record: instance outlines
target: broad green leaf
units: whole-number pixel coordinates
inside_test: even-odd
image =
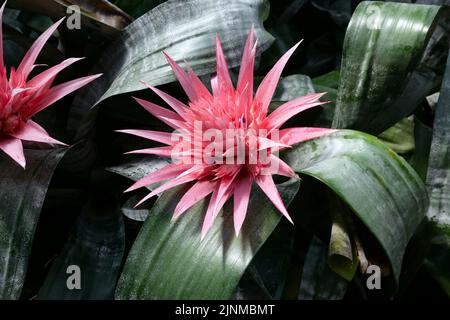
[[[146,209],[138,209],[134,208],[135,204],[140,200],[138,197],[132,197],[123,205],[121,210],[123,214],[124,215],[128,218],[135,221],[144,222],[148,216],[150,210]]]
[[[388,2],[366,1],[360,4],[355,11],[348,27],[344,43],[339,90],[333,126],[337,128],[351,128],[377,134],[387,129],[406,116],[412,113],[418,105],[429,93],[436,81],[437,77],[429,64],[432,56],[434,42],[429,41],[439,19],[443,16],[445,9],[438,6],[395,3]]]
[[[267,17],[269,8],[268,1],[264,0],[232,0],[224,2],[220,2],[213,0],[171,0],[160,5],[150,11],[125,28],[121,35],[104,53],[94,72],[103,72],[104,74],[96,83],[81,90],[74,102],[68,128],[83,135],[93,126],[93,121],[84,121],[82,130],[77,127],[91,108],[107,98],[115,95],[144,89],[145,85],[141,81],[154,85],[160,85],[176,80],[173,73],[162,53],[164,51],[183,66],[185,60],[197,74],[202,75],[211,73],[215,71],[215,33],[219,35],[229,67],[236,67],[240,62],[242,52],[247,35],[253,24],[258,42],[257,54],[265,50],[273,40],[272,36],[265,31],[262,22]]]
[[[338,89],[339,82],[340,76],[340,72],[339,70],[335,70],[330,72],[312,79],[314,86],[321,86],[336,89]]]
[[[378,138],[386,144],[390,148],[394,151],[400,154],[406,154],[410,153],[414,151],[415,144],[414,139],[414,117],[409,117],[401,120],[396,124],[392,127],[381,133]]]
[[[172,212],[186,188],[179,188],[163,193],[152,208],[129,254],[117,287],[116,298],[121,299],[228,299],[232,297],[243,274],[252,259],[280,221],[280,215],[258,188],[254,186],[246,219],[239,237],[235,236],[233,225],[232,210],[227,204],[202,242],[200,236],[200,230],[207,202],[203,200],[175,221],[171,221]],[[277,186],[287,206],[298,192],[299,180],[294,179]]]
[[[392,266],[394,277],[398,280],[400,274],[403,256],[409,240],[424,217],[428,202],[426,190],[422,180],[406,161],[387,147],[375,137],[359,132],[348,130],[341,130],[335,133],[301,144],[286,152],[285,160],[295,171],[312,176],[323,182],[347,203],[352,210],[374,235],[383,247]]]
[[[62,252],[55,260],[38,294],[37,299],[80,300],[78,299],[113,299],[115,288],[120,272],[125,246],[125,237],[123,221],[118,205],[108,199],[97,197],[87,204],[78,220],[72,233]],[[68,272],[70,266],[78,266],[80,273],[80,289],[69,289],[67,283],[75,284],[75,277],[70,281],[69,277],[75,275],[76,271]]]
[[[339,300],[343,298],[347,289],[347,285],[346,281],[330,269],[327,263],[327,247],[318,237],[313,237],[308,251],[305,260],[303,268],[298,299],[303,300]]]
[[[27,161],[27,167],[25,171],[4,154],[0,155],[0,274],[0,299],[19,299],[25,277],[35,230],[50,181],[55,169],[65,152],[64,148],[54,150],[28,150],[25,154]]]
[[[450,136],[449,132],[450,124],[450,55],[449,53],[444,80],[441,89],[435,115],[432,140],[428,163],[427,182],[428,191],[430,196],[430,205],[428,209],[427,216],[430,220],[433,226],[433,232],[432,247],[427,264],[432,274],[438,281],[450,296],[450,274],[448,264],[450,260],[450,200],[449,196],[450,192]]]

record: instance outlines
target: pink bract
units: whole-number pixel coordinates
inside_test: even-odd
[[[232,83],[220,41],[216,36],[216,47],[217,73],[211,79],[212,94],[204,85],[190,67],[185,71],[174,61],[168,55],[164,54],[189,99],[190,103],[186,104],[149,85],[146,85],[163,99],[174,111],[169,110],[150,102],[136,98],[137,102],[154,116],[176,130],[178,136],[188,136],[188,141],[195,141],[195,123],[201,123],[203,132],[212,129],[222,132],[231,129],[239,130],[232,144],[221,156],[225,157],[229,152],[233,153],[240,143],[247,150],[252,141],[256,144],[258,151],[264,150],[271,162],[277,164],[271,167],[257,159],[250,163],[248,156],[244,163],[223,163],[204,161],[207,145],[202,142],[188,157],[203,159],[200,163],[174,162],[136,182],[127,191],[133,190],[162,181],[167,181],[141,200],[138,205],[161,192],[185,183],[193,183],[189,190],[184,194],[175,208],[173,218],[178,217],[201,200],[211,194],[202,229],[202,239],[212,225],[215,218],[227,200],[234,196],[234,221],[235,231],[238,236],[246,215],[253,182],[257,184],[281,213],[292,222],[271,175],[295,176],[294,171],[276,155],[276,152],[297,143],[316,138],[336,131],[332,129],[307,127],[279,129],[288,119],[305,110],[326,103],[318,101],[323,93],[304,96],[285,103],[269,114],[268,109],[284,66],[299,44],[296,45],[283,55],[262,81],[254,95],[253,92],[253,73],[256,50],[253,28],[246,41],[236,88]],[[162,143],[166,146],[133,151],[129,153],[150,154],[173,158],[179,145],[173,138],[173,133],[144,130],[118,130],[121,132],[138,136]],[[254,131],[266,132],[265,136],[255,136]],[[226,139],[213,142],[226,144]],[[276,132],[278,136],[276,140],[272,138]]]
[[[61,19],[42,34],[34,43],[24,57],[17,69],[11,68],[8,80],[7,71],[3,61],[2,19],[5,2],[0,10],[0,149],[25,169],[26,162],[23,150],[22,140],[52,144],[65,144],[54,139],[38,124],[30,119],[37,113],[45,109],[58,100],[96,79],[101,75],[87,76],[51,87],[53,82],[60,71],[80,60],[80,58],[70,58],[29,79],[29,75],[36,66],[35,61],[45,44],[64,19]]]

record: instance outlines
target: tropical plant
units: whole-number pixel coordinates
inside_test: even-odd
[[[450,67],[446,0],[417,3],[370,1],[167,0],[102,1],[8,0],[3,16],[3,58],[0,62],[0,220],[0,299],[332,299],[444,297],[450,296],[450,230],[449,185]],[[238,165],[207,163],[175,163],[174,155],[186,157],[172,140],[174,136],[195,139],[195,121],[202,121],[208,130],[238,129],[229,148],[214,156],[215,162],[241,147],[248,150],[252,145],[279,165],[268,170],[260,157],[250,164],[250,156]],[[80,289],[68,287],[70,272],[80,272]],[[253,136],[252,130],[265,129],[264,136]],[[42,63],[51,67],[38,75]],[[76,61],[79,68],[63,69]],[[69,146],[51,146],[60,140]],[[51,22],[67,15],[66,22]],[[201,144],[201,160],[207,151]],[[83,86],[77,93],[63,97]],[[63,81],[82,76],[81,80]]]

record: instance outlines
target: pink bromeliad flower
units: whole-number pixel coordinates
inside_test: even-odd
[[[36,66],[35,61],[46,42],[61,23],[63,18],[45,31],[34,43],[24,57],[17,69],[11,67],[9,78],[3,60],[2,17],[5,4],[0,8],[0,149],[24,168],[26,163],[23,150],[22,140],[52,144],[65,144],[50,137],[46,131],[38,124],[30,119],[31,117],[65,96],[89,83],[101,75],[96,75],[85,77],[51,87],[52,83],[60,71],[72,64],[80,60],[80,58],[71,58],[29,79],[29,75]]]
[[[249,35],[245,45],[236,89],[231,81],[227,65],[219,39],[216,37],[217,74],[211,80],[212,94],[204,85],[189,67],[187,73],[169,57],[164,54],[190,101],[187,105],[152,86],[147,86],[161,97],[174,111],[169,110],[149,102],[136,98],[137,102],[153,115],[174,129],[176,133],[141,130],[119,130],[119,131],[156,141],[166,146],[133,151],[129,153],[151,154],[178,159],[188,159],[193,161],[176,161],[149,175],[138,181],[126,191],[130,191],[162,181],[167,181],[141,200],[138,205],[150,198],[166,190],[185,183],[194,182],[192,186],[181,198],[174,211],[174,218],[178,217],[199,201],[211,194],[202,229],[202,239],[212,225],[215,218],[227,200],[234,196],[234,224],[237,235],[245,219],[253,182],[257,184],[281,213],[292,222],[274,183],[272,175],[292,177],[296,175],[292,169],[276,155],[276,152],[297,143],[322,136],[336,131],[332,129],[306,127],[278,129],[289,119],[304,110],[324,104],[318,100],[323,94],[312,94],[295,99],[282,105],[269,114],[268,108],[285,64],[299,44],[290,49],[274,66],[260,84],[253,96],[253,73],[256,49],[256,44],[252,30]],[[200,124],[202,132],[216,132],[214,140],[196,142],[196,131]],[[180,136],[190,146],[194,145],[193,152],[180,151]],[[223,146],[223,152],[214,152],[212,161],[206,157],[212,146]],[[237,160],[238,149],[247,151],[241,161]],[[230,136],[225,133],[233,129],[235,134]]]

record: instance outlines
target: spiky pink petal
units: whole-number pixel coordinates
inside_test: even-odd
[[[196,90],[194,88],[190,78],[182,68],[171,58],[164,52],[163,53],[164,57],[165,57],[172,69],[175,75],[183,89],[191,101],[195,101],[198,98]]]
[[[172,155],[172,147],[168,146],[169,147],[158,147],[142,149],[130,151],[125,153],[126,154],[140,154],[157,155],[165,157],[171,157]]]
[[[178,126],[171,121],[173,120],[182,120],[182,119],[179,115],[174,112],[162,107],[148,101],[134,97],[135,100],[151,114],[171,127],[177,130]]]
[[[270,157],[270,163],[272,164],[273,168],[273,169],[270,174],[275,174],[288,177],[293,177],[296,175],[292,168],[282,160],[273,154],[271,154]]]
[[[85,58],[70,58],[65,60],[59,64],[52,67],[37,75],[26,84],[30,87],[33,87],[46,83],[53,81],[53,80],[59,73],[60,72],[74,63],[75,63]]]
[[[168,104],[170,105],[175,112],[183,118],[184,118],[187,110],[188,106],[187,106],[175,98],[150,85],[146,84],[148,88],[149,88],[159,96]]]
[[[284,54],[280,60],[276,63],[265,77],[259,86],[255,95],[254,101],[260,105],[262,112],[266,113],[280,78],[282,72],[287,62],[291,56],[297,48],[301,42],[300,41],[293,47]]]
[[[245,44],[244,50],[241,63],[238,79],[237,90],[238,92],[242,92],[247,85],[253,91],[253,74],[254,62],[256,51],[255,43],[254,38],[254,27],[252,27]],[[251,91],[251,96],[253,93]]]
[[[13,137],[8,137],[4,138],[0,138],[0,149],[4,152],[20,165],[21,167],[25,168],[26,163],[24,155],[23,148],[21,140]]]
[[[116,132],[125,133],[133,135],[151,140],[165,144],[169,145],[173,144],[172,138],[173,134],[168,132],[164,132],[148,130],[116,130]]]
[[[252,185],[252,178],[247,174],[237,182],[234,192],[234,212],[233,216],[235,232],[237,236],[238,235],[246,216]]]
[[[190,66],[187,66],[188,70],[188,75],[193,87],[197,94],[197,98],[202,98],[211,101],[212,97],[211,93],[210,93],[206,87],[196,74],[194,72]]]
[[[256,178],[256,182],[258,185],[279,211],[292,223],[294,223],[293,222],[286,209],[277,189],[274,182],[272,177],[269,175],[261,175],[257,177]]]
[[[225,93],[233,90],[233,86],[228,69],[228,67],[218,35],[216,35],[216,55],[217,73],[217,77],[218,89],[220,93]]]
[[[60,99],[84,86],[93,81],[101,76],[101,73],[96,75],[88,76],[67,82],[56,86],[49,89],[45,95],[46,96],[36,98],[33,102],[33,106],[25,110],[25,116],[30,117],[46,108]]]
[[[201,239],[203,240],[209,230],[212,226],[213,224],[215,219],[225,203],[229,199],[231,195],[231,191],[227,191],[220,201],[217,196],[218,196],[218,186],[213,192],[206,212],[204,221],[202,226],[201,235]]]
[[[313,139],[336,132],[336,129],[321,128],[313,127],[303,127],[299,128],[288,128],[280,130],[279,138],[281,143],[289,145],[293,145],[298,143],[307,141]]]
[[[299,113],[314,107],[324,104],[328,102],[321,102],[313,99],[317,101],[306,102],[302,102],[304,97],[300,97],[300,98],[293,100],[282,105],[269,115],[267,119],[267,126],[271,128],[272,130],[280,128],[283,124],[291,118]],[[315,94],[314,94],[313,97],[320,96]]]
[[[3,33],[2,29],[3,21],[3,15],[4,9],[6,5],[6,0],[1,7],[0,10],[0,72],[3,72],[4,68],[3,48]]]
[[[21,140],[29,141],[46,143],[51,144],[57,144],[67,146],[66,144],[55,139],[49,136],[49,135],[40,125],[30,119],[29,121],[22,126],[15,132],[11,134],[11,136]]]
[[[214,189],[216,185],[216,182],[207,180],[203,180],[194,184],[183,196],[178,203],[174,211],[173,218],[174,220],[178,217],[193,206],[211,193]]]
[[[34,69],[34,64],[38,56],[45,44],[61,23],[63,22],[64,18],[62,18],[54,24],[48,29],[43,33],[38,38],[30,48],[25,55],[22,61],[17,69],[17,73],[21,76],[23,80],[27,79],[30,73]]]
[[[195,175],[184,175],[186,176],[178,177],[176,178],[167,182],[161,186],[157,188],[150,193],[140,201],[137,203],[135,207],[136,207],[142,204],[142,203],[156,195],[161,193],[167,190],[172,188],[186,183],[192,181],[196,179]]]
[[[189,165],[170,164],[148,175],[134,183],[131,187],[124,191],[129,192],[161,181],[173,178],[179,175],[189,168]]]

